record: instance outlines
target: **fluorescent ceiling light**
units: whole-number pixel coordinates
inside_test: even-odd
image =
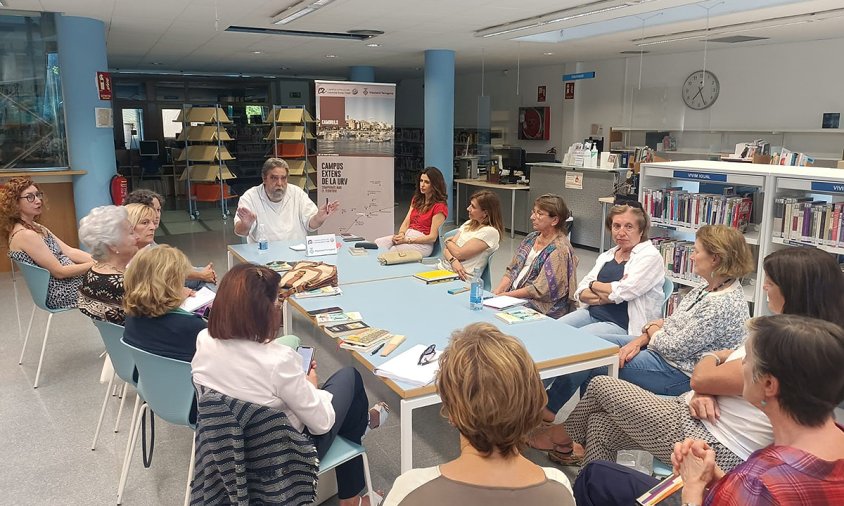
[[[629,0],[625,1],[613,0],[597,0],[584,5],[551,12],[486,28],[475,32],[475,36],[485,38],[497,36],[547,25],[600,14],[651,2],[656,0]]]
[[[697,30],[681,32],[654,37],[641,38],[633,40],[637,47],[643,47],[668,43],[713,37],[766,29],[772,29],[814,22],[818,22],[844,16],[844,9],[839,8],[825,11],[754,21],[712,27],[709,31],[703,30]]]
[[[333,2],[335,0],[304,0],[276,14],[273,18],[273,24],[286,24],[298,19],[319,9]]]

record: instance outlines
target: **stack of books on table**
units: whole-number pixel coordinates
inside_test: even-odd
[[[385,330],[374,328],[369,328],[358,333],[353,333],[340,338],[340,342],[339,346],[344,349],[354,350],[362,353],[369,352],[390,340],[394,335]]]
[[[353,334],[362,332],[371,328],[371,327],[362,321],[353,321],[351,322],[342,323],[331,325],[327,325],[322,329],[330,336],[336,338],[341,338]]]

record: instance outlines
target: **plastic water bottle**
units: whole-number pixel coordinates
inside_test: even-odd
[[[259,253],[268,250],[268,239],[266,233],[264,224],[259,224],[257,228],[257,235]]]
[[[483,281],[480,276],[476,276],[471,279],[469,301],[471,310],[481,310],[483,307]]]

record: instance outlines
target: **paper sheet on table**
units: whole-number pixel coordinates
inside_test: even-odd
[[[517,298],[509,296],[499,296],[483,300],[483,305],[489,307],[496,309],[504,309],[527,303],[528,301],[524,299]]]
[[[193,296],[187,298],[180,307],[188,312],[192,312],[208,304],[213,301],[216,295],[214,292],[206,287],[203,287]]]
[[[289,246],[291,250],[296,251],[305,251],[306,247],[305,244],[299,243],[301,244],[297,244]]]
[[[375,375],[410,384],[416,386],[424,386],[433,382],[439,366],[438,360],[441,353],[438,349],[432,362],[425,365],[418,365],[419,358],[428,346],[419,344],[421,345],[416,345],[385,363],[375,369]]]

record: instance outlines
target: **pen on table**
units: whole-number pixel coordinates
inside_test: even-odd
[[[381,343],[379,346],[374,349],[371,353],[371,355],[375,355],[376,354],[383,348],[386,343]]]

